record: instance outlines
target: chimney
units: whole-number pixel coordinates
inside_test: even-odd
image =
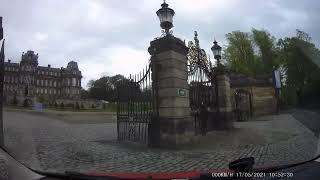
[[[11,60],[9,59],[8,58],[8,62],[11,63]]]
[[[48,68],[51,68],[51,66],[52,65],[48,64]]]

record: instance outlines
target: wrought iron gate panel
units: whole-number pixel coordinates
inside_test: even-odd
[[[4,98],[3,94],[4,78],[4,63],[5,59],[4,46],[4,39],[2,42],[0,53],[0,147],[4,148],[4,140],[3,127],[3,108]],[[0,23],[0,32],[2,28],[1,26],[1,22]],[[0,41],[2,38],[3,37],[0,37]],[[1,18],[0,20],[1,21]]]
[[[212,122],[217,110],[217,99],[216,86],[215,79],[208,77],[204,70],[200,66],[196,66],[191,69],[191,66],[189,66],[188,76],[189,90],[189,94],[190,106],[194,120],[195,133],[196,135],[200,134],[200,133],[204,135],[210,128]]]
[[[152,85],[152,77],[151,66],[149,66],[137,75],[131,76],[127,79],[123,80],[118,86],[117,109],[117,123],[118,141],[129,141],[138,142],[146,144],[149,144],[150,134],[150,125],[155,115],[153,99],[154,95],[154,91]]]
[[[249,119],[252,115],[252,97],[250,92],[246,90],[242,89],[237,89],[234,94],[234,112],[236,117],[238,121],[245,121]]]

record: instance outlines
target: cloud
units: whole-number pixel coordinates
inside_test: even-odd
[[[128,46],[115,46],[113,47],[100,49],[96,56],[95,56],[88,62],[84,62],[79,64],[80,69],[82,69],[82,73],[84,77],[83,80],[85,86],[89,80],[94,79],[101,76],[106,74],[111,75],[121,74],[127,77],[131,74],[131,75],[135,75],[139,73],[148,65],[149,59],[149,55],[146,51],[134,49]]]
[[[160,8],[161,0],[142,0],[138,1],[126,0],[119,1],[113,0],[73,0],[68,1],[58,0],[37,1],[33,0],[24,1],[18,0],[4,0],[1,4],[0,11],[3,18],[4,33],[6,40],[6,57],[18,62],[22,52],[31,49],[39,53],[39,64],[45,66],[49,64],[56,67],[66,66],[69,61],[73,60],[77,61],[84,77],[83,86],[90,79],[97,79],[103,74],[123,74],[127,75],[137,73],[147,64],[149,56],[147,51],[150,41],[156,37],[160,36],[159,20],[155,12]],[[214,37],[222,46],[226,45],[225,34],[235,30],[250,31],[252,27],[265,29],[278,38],[286,36],[292,36],[297,28],[309,32],[318,47],[320,43],[319,24],[320,19],[319,12],[320,2],[316,0],[303,1],[293,0],[271,0],[258,2],[250,0],[225,0],[221,1],[203,0],[196,1],[188,0],[167,0],[168,5],[175,10],[174,25],[173,31],[175,36],[187,41],[193,39],[193,31],[198,30],[201,47],[205,49],[208,54],[212,54],[210,50]]]

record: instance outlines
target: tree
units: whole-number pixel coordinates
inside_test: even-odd
[[[284,89],[284,93],[287,102],[291,104],[298,104],[302,105],[304,100],[305,101],[308,99],[316,101],[320,99],[318,93],[320,86],[320,72],[319,67],[316,62],[320,60],[320,52],[311,41],[311,37],[306,33],[298,29],[295,37],[287,37],[283,39],[279,39],[278,44],[278,48],[279,56],[282,60],[281,62],[284,68],[285,79],[284,80],[286,86]]]
[[[245,74],[252,75],[258,74],[261,70],[262,65],[257,58],[254,53],[253,43],[249,33],[238,31],[233,31],[233,32],[226,34],[227,42],[228,40],[228,45],[225,49],[223,55],[223,57],[226,61],[226,65],[230,68],[234,70]]]
[[[80,110],[80,106],[78,102],[76,102],[75,108],[76,110]]]
[[[60,104],[60,108],[63,109],[64,107],[64,103],[62,101]]]
[[[275,59],[276,55],[275,50],[275,37],[271,36],[270,33],[265,30],[258,30],[253,28],[252,31],[252,38],[254,43],[257,47],[259,50],[259,56],[261,59],[263,63],[264,68],[263,66],[264,73],[269,74],[271,74],[273,66],[277,66],[276,63]]]
[[[80,93],[81,99],[85,99],[90,98],[90,94],[89,91],[85,90],[86,89],[81,88]]]
[[[89,92],[89,97],[101,100],[105,100],[111,102],[115,102],[117,97],[117,94],[120,87],[121,91],[122,92],[133,93],[140,90],[139,86],[135,83],[134,82],[129,80],[122,75],[118,74],[119,75],[111,76],[104,76],[97,80],[93,80],[88,84],[89,88],[88,90]]]

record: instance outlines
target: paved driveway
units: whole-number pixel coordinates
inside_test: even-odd
[[[213,132],[203,139],[198,146],[192,148],[177,151],[158,149],[153,149],[125,144],[120,144],[116,142],[116,124],[112,121],[103,116],[102,120],[89,121],[80,120],[78,124],[75,118],[72,122],[60,117],[34,113],[18,112],[4,112],[5,139],[5,143],[9,151],[20,161],[36,169],[59,172],[68,170],[86,172],[90,171],[109,172],[165,172],[172,171],[205,170],[220,168],[227,168],[230,161],[243,157],[253,156],[256,160],[256,167],[261,166],[268,166],[292,163],[309,159],[313,157],[317,149],[317,139],[311,131],[306,128],[303,124],[296,120],[290,115],[273,116],[265,117],[257,121],[252,122],[236,123],[236,129],[229,132]]]

